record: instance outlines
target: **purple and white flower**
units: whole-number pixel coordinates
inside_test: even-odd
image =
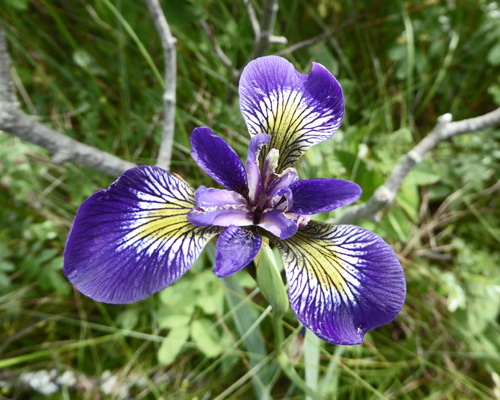
[[[192,155],[197,164],[225,189],[199,187],[195,192],[187,183],[158,167],[142,166],[127,171],[106,190],[101,190],[88,198],[79,209],[69,235],[64,255],[64,272],[72,284],[84,294],[98,301],[119,304],[143,299],[175,282],[193,265],[207,242],[217,234],[216,261],[213,271],[218,277],[226,277],[246,267],[258,253],[264,235],[278,248],[284,263],[291,307],[300,321],[322,339],[336,344],[361,344],[366,332],[394,320],[402,308],[406,291],[403,270],[393,250],[376,234],[356,226],[328,224],[311,220],[310,215],[330,211],[356,201],[362,192],[359,186],[348,181],[322,178],[300,181],[294,167],[302,155],[311,147],[331,137],[341,125],[344,112],[344,100],[340,84],[323,66],[314,63],[309,75],[301,75],[286,59],[270,56],[251,61],[243,71],[240,83],[240,104],[251,138],[245,166],[227,142],[206,128],[196,128],[191,135]]]

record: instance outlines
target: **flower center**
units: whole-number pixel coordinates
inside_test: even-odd
[[[248,189],[247,193],[237,193],[233,191],[213,189],[201,187],[195,192],[195,207],[187,216],[188,221],[197,226],[206,226],[210,225],[223,226],[258,226],[283,239],[289,238],[295,234],[298,228],[306,226],[310,218],[293,212],[293,184],[299,179],[295,168],[288,168],[276,175],[279,156],[279,151],[275,149],[270,149],[263,161],[262,170],[259,165],[259,157],[261,150],[269,143],[270,135],[260,134],[253,137],[250,144],[246,166]]]

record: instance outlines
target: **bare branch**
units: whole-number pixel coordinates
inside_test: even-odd
[[[257,19],[255,11],[252,5],[249,0],[244,0],[245,5],[247,6],[247,10],[252,27],[254,33],[254,37],[256,42],[258,41],[261,35],[260,30],[260,26]]]
[[[384,184],[378,188],[369,200],[365,203],[361,205],[349,208],[335,223],[342,224],[351,223],[362,218],[371,219],[376,219],[379,212],[384,208],[393,203],[397,193],[406,177],[411,170],[422,161],[426,154],[435,148],[440,142],[461,134],[465,134],[472,133],[486,129],[495,125],[500,124],[500,107],[494,111],[481,116],[456,122],[451,122],[451,114],[446,114],[438,118],[438,122],[431,132],[414,147],[394,168],[390,176]]]
[[[277,12],[279,7],[278,0],[263,0],[262,17],[260,25],[257,22],[254,10],[248,0],[244,0],[247,6],[249,15],[254,32],[255,38],[254,48],[250,56],[250,60],[263,56],[270,43],[282,43],[286,44],[287,40],[283,37],[274,36],[273,31]],[[238,69],[233,69],[231,73],[231,84],[225,100],[230,103],[232,100],[235,93],[234,88],[238,86],[239,81],[242,71]]]
[[[157,30],[161,39],[165,60],[165,91],[163,96],[164,108],[164,118],[162,130],[162,139],[157,160],[157,165],[166,170],[170,170],[170,165],[172,153],[175,123],[176,83],[176,46],[177,40],[173,37],[165,16],[160,5],[159,0],[146,0]]]
[[[19,105],[16,95],[14,83],[11,76],[11,61],[8,52],[7,45],[4,32],[0,24],[0,102],[11,106],[18,107]]]
[[[117,157],[93,147],[83,144],[40,123],[34,118],[27,115],[19,109],[12,107],[6,107],[0,103],[0,129],[23,140],[33,143],[44,148],[53,154],[53,162],[58,163],[70,161],[84,165],[92,169],[114,177],[117,177],[128,169],[135,167],[135,164],[123,160]]]
[[[314,37],[294,44],[276,53],[276,55],[281,56],[290,54],[304,47],[307,47],[317,42],[325,39],[328,38],[333,35],[333,31],[326,31]]]
[[[210,40],[213,46],[216,53],[223,63],[229,68],[233,65],[231,61],[223,51],[216,41],[213,31],[209,26],[206,21],[202,20],[200,20],[200,24],[202,27],[205,33]]]
[[[0,130],[42,147],[52,153],[54,162],[60,163],[66,161],[71,161],[82,164],[95,170],[116,177],[136,165],[110,154],[79,142],[43,125],[34,118],[27,115],[20,108],[16,95],[10,71],[11,63],[3,30],[0,25]]]
[[[270,43],[270,39],[273,33],[274,26],[277,12],[279,7],[278,0],[264,0],[262,11],[262,14],[260,26],[260,33],[257,40],[253,51],[250,58],[253,59],[263,56],[266,50]]]

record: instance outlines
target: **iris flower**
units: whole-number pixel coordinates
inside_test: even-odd
[[[329,224],[311,220],[310,215],[331,211],[357,200],[362,192],[359,186],[347,181],[323,178],[299,180],[294,165],[309,148],[331,137],[341,125],[344,112],[344,101],[341,87],[333,75],[320,64],[314,63],[309,75],[301,75],[286,59],[270,56],[251,61],[243,71],[239,85],[240,107],[251,137],[245,167],[232,147],[206,127],[195,129],[191,136],[192,155],[197,164],[225,189],[200,187],[195,191],[184,181],[173,174],[154,166],[141,166],[128,170],[106,190],[101,190],[89,197],[80,207],[69,234],[64,255],[64,272],[72,284],[85,295],[100,302],[119,304],[141,300],[177,281],[194,263],[209,240],[217,235],[214,273],[219,277],[226,277],[246,267],[258,253],[264,235],[277,247],[283,260],[291,307],[302,324],[324,340],[338,344],[361,344],[367,331],[392,321],[402,309],[406,288],[403,271],[394,250],[377,235],[358,226]]]

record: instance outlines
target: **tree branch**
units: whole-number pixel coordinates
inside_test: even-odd
[[[7,45],[5,37],[1,24],[0,25],[0,107],[2,103],[3,104],[10,105],[15,107],[19,107],[19,104],[16,95],[14,83],[11,76],[11,61],[8,52]]]
[[[165,16],[160,5],[159,0],[146,0],[149,9],[161,40],[165,59],[165,91],[163,96],[164,108],[164,119],[162,129],[162,139],[157,160],[157,165],[166,170],[170,170],[170,165],[172,153],[175,123],[176,83],[176,46],[177,40],[173,37]]]
[[[204,31],[206,35],[209,39],[214,47],[214,49],[216,53],[220,59],[226,66],[226,67],[230,68],[232,67],[232,63],[231,61],[224,52],[219,45],[216,40],[212,29],[209,26],[206,21],[202,20],[199,20],[200,24]]]
[[[431,132],[423,139],[408,153],[404,157],[394,168],[390,176],[384,184],[378,188],[369,200],[365,203],[361,205],[351,207],[339,218],[334,222],[338,224],[347,224],[363,218],[375,220],[379,212],[384,208],[392,204],[404,180],[410,171],[423,160],[426,154],[432,150],[441,142],[458,135],[472,133],[486,129],[495,125],[500,124],[500,107],[494,111],[481,116],[456,122],[451,122],[452,117],[451,114],[446,114],[438,118],[438,122]]]
[[[271,42],[271,39],[274,27],[277,12],[279,7],[278,0],[265,0],[263,4],[262,12],[261,21],[259,29],[259,34],[256,41],[253,51],[250,58],[252,60],[256,58],[260,57],[264,55],[267,48]]]
[[[258,22],[255,11],[250,1],[248,0],[244,0],[245,5],[247,6],[247,10],[252,27],[254,33],[254,37],[255,41],[258,41],[261,35],[260,30],[260,25]]]
[[[244,0],[247,7],[250,19],[254,32],[255,39],[254,48],[250,56],[249,61],[253,60],[264,55],[266,50],[271,43],[279,43],[286,44],[287,42],[286,38],[282,37],[277,37],[272,34],[274,27],[277,12],[279,8],[278,0],[264,0],[262,8],[262,17],[260,25],[258,24],[253,7],[251,5],[248,0]],[[234,88],[238,86],[239,81],[242,71],[238,69],[233,69],[231,75],[231,85],[225,100],[230,103],[235,93]]]
[[[128,162],[101,150],[81,143],[43,125],[34,118],[27,115],[20,108],[16,95],[10,71],[11,67],[11,61],[8,51],[4,32],[0,24],[0,130],[42,147],[52,153],[54,162],[59,163],[66,161],[71,161],[82,164],[97,171],[116,177],[128,169],[133,168],[135,164]]]

